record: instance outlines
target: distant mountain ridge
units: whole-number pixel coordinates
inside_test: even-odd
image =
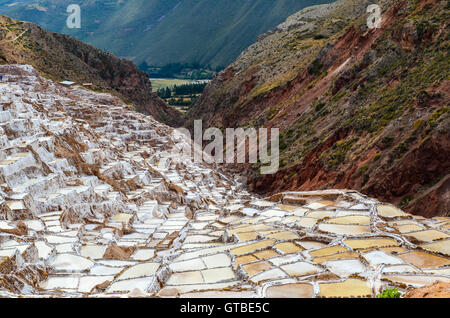
[[[258,35],[275,27],[290,15],[307,6],[331,2],[331,0],[123,0],[111,1],[87,0],[77,1],[82,11],[82,29],[68,29],[66,25],[66,7],[75,2],[71,0],[8,0],[0,0],[0,13],[22,20],[34,22],[49,30],[70,35],[99,48],[134,61],[138,65],[145,61],[150,65],[163,65],[176,62],[187,63],[199,63],[204,66],[209,65],[213,68],[230,64],[242,51],[257,39]]]
[[[58,81],[68,80],[80,83],[92,83],[95,89],[114,93],[127,102],[134,105],[137,110],[151,115],[158,120],[170,124],[176,125],[178,114],[153,93],[149,77],[144,73],[139,71],[134,63],[102,51],[66,35],[59,34],[47,31],[32,23],[24,22],[0,15],[0,64],[31,64],[45,76]]]

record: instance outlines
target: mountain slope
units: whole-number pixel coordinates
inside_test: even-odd
[[[156,0],[98,1],[78,1],[82,11],[82,29],[68,29],[65,22],[67,17],[66,7],[74,1],[68,0],[41,0],[39,1],[0,1],[0,12],[18,19],[34,22],[52,31],[68,34],[94,46],[133,60],[138,64],[144,61],[151,65],[161,65],[174,62],[198,63],[214,67],[228,65],[249,45],[255,41],[258,35],[274,27],[291,14],[309,5],[330,2],[329,0]]]
[[[115,57],[115,56],[92,47],[66,35],[49,32],[32,23],[18,21],[5,16],[0,16],[0,63],[20,63],[32,65],[46,76],[58,80],[69,80],[81,83],[93,83],[96,89],[114,91],[136,106],[138,110],[149,113],[158,120],[174,124],[178,114],[152,92],[150,80],[146,74],[139,71],[133,62]]]
[[[429,215],[444,215],[450,212],[450,180],[449,176],[450,138],[449,103],[450,81],[448,25],[449,17],[449,1],[428,0],[380,2],[383,20],[381,28],[369,30],[366,24],[368,1],[344,0],[334,4],[308,8],[293,16],[275,30],[267,34],[249,48],[229,67],[217,76],[188,116],[186,126],[191,127],[193,118],[202,118],[208,123],[203,126],[230,127],[280,127],[281,170],[276,175],[258,176],[256,166],[248,171],[250,188],[262,192],[274,192],[287,189],[303,190],[315,188],[352,188],[399,205],[414,214]]]

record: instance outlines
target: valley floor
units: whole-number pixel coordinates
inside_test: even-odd
[[[407,288],[429,285],[437,281],[450,282],[450,217],[438,217],[429,219],[412,215],[351,190],[335,190],[304,192],[286,192],[264,199],[258,198],[212,167],[199,165],[182,156],[170,156],[166,164],[160,164],[174,146],[191,142],[174,134],[172,129],[144,115],[127,109],[120,100],[110,95],[91,92],[79,87],[66,88],[42,78],[30,66],[0,66],[0,73],[5,75],[0,90],[0,297],[82,297],[137,297],[144,296],[175,297],[373,297],[387,287],[398,287],[404,293]]]

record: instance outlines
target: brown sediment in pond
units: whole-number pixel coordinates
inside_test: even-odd
[[[131,246],[111,246],[109,247],[108,247],[103,256],[103,258],[107,259],[122,260],[129,260],[131,256],[135,251],[137,247]]]

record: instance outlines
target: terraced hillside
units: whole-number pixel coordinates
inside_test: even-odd
[[[140,111],[150,114],[158,120],[175,125],[178,117],[176,111],[169,107],[153,92],[149,78],[145,73],[139,71],[136,66],[129,60],[120,59],[115,56],[85,44],[68,36],[47,31],[32,23],[19,21],[0,15],[0,64],[23,63],[32,65],[45,76],[57,81],[68,80],[80,83],[88,83],[93,84],[93,89],[100,91],[107,91],[116,94],[126,100],[129,105]]]
[[[399,287],[403,294],[408,287],[426,286],[435,282],[450,283],[450,217],[438,217],[429,219],[408,214],[394,207],[350,190],[336,190],[305,192],[286,192],[263,199],[250,194],[228,177],[214,168],[196,163],[182,154],[168,156],[174,147],[191,145],[191,141],[150,117],[128,109],[120,99],[109,94],[90,91],[78,86],[67,88],[43,78],[29,65],[7,65],[0,67],[3,80],[0,84],[0,297],[263,297],[373,297],[386,287]]]
[[[449,103],[450,99],[449,34],[449,2],[441,0],[418,0],[414,1],[392,0],[380,1],[382,22],[380,28],[368,29],[366,10],[370,1],[358,0],[342,0],[331,4],[312,7],[300,11],[247,49],[237,60],[214,79],[187,117],[186,127],[192,127],[192,120],[201,118],[208,123],[203,126],[228,127],[280,127],[281,170],[276,175],[258,176],[258,166],[247,167],[250,189],[263,193],[273,193],[285,190],[303,190],[337,188],[352,188],[374,197],[391,202],[411,213],[425,216],[448,215],[450,208],[450,180],[449,176],[450,138]]]

